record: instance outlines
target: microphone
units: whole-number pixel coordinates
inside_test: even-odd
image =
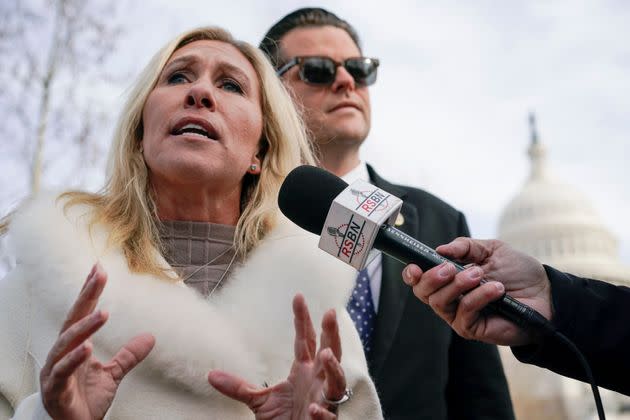
[[[348,185],[345,181],[327,171],[313,166],[304,165],[296,168],[288,174],[279,191],[278,204],[283,214],[300,227],[317,235],[321,235],[331,206],[335,199]],[[385,223],[379,227],[373,247],[404,264],[416,263],[424,272],[445,262],[453,264],[458,271],[463,271],[464,267],[440,255],[436,251],[412,237]],[[552,335],[556,328],[542,315],[530,307],[505,294],[501,298],[489,304],[487,308],[522,327],[534,329]]]

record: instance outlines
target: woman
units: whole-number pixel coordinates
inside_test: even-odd
[[[250,418],[252,409],[258,418],[333,418],[338,405],[340,417],[380,418],[380,409],[357,335],[344,306],[353,281],[353,272],[316,251],[316,239],[280,217],[276,209],[276,195],[284,176],[300,162],[313,162],[299,118],[270,66],[256,49],[215,28],[204,28],[181,34],[158,53],[146,67],[122,114],[112,149],[109,180],[102,192],[95,194],[74,192],[32,199],[9,223],[18,265],[0,284],[0,336],[0,416],[72,418]],[[319,349],[304,298],[308,300],[315,318],[324,320]],[[340,406],[346,385],[355,394]],[[294,330],[288,314],[293,297]],[[338,320],[328,307],[338,308]],[[338,364],[343,346],[343,370]],[[91,272],[83,285],[81,279],[86,272]]]

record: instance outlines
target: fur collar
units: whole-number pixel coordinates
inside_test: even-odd
[[[63,213],[63,201],[55,199],[56,195],[46,194],[34,199],[12,220],[10,237],[22,277],[32,292],[35,307],[46,316],[61,323],[77,295],[92,264],[99,260],[108,274],[108,281],[99,305],[110,313],[110,320],[93,338],[96,348],[104,358],[109,357],[125,342],[139,333],[150,332],[156,336],[156,346],[145,362],[138,367],[139,372],[157,372],[200,395],[207,395],[213,392],[206,379],[207,372],[217,367],[239,375],[256,384],[273,383],[286,377],[293,358],[293,327],[291,301],[296,292],[304,293],[318,331],[320,318],[328,308],[336,308],[339,316],[346,316],[344,308],[356,275],[353,269],[335,260],[317,248],[317,237],[297,227],[280,215],[278,225],[252,253],[244,264],[237,268],[221,290],[207,301],[181,282],[172,282],[130,272],[120,249],[105,249],[107,233],[102,227],[95,227],[90,234],[87,229],[87,208],[76,206]],[[355,331],[342,325],[342,345],[355,351],[358,338]],[[360,377],[364,358],[357,369],[345,367],[350,384],[354,374]],[[34,349],[35,357],[43,361],[48,349]]]

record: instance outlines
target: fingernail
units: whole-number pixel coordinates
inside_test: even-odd
[[[481,278],[483,274],[483,272],[479,267],[473,266],[466,270],[467,277],[471,280],[477,280]]]
[[[97,322],[101,319],[102,315],[102,311],[100,310],[95,310],[91,315],[92,321],[96,323]]]
[[[500,293],[504,293],[505,292],[505,288],[503,284],[500,282],[495,282],[495,286]]]
[[[91,346],[90,346],[89,342],[85,342],[80,345],[77,348],[75,355],[77,357],[81,357],[87,352],[88,352]]]
[[[88,277],[87,284],[90,285],[96,276],[96,265],[95,263],[92,267],[92,269],[88,275]]]
[[[410,271],[408,266],[406,266],[403,271],[403,280],[406,284],[410,285],[412,281]]]
[[[452,264],[446,262],[441,264],[443,265],[440,267],[438,271],[438,275],[443,278],[449,277],[452,273],[452,268],[453,268]]]
[[[208,376],[208,380],[210,381],[213,386],[220,386],[225,384],[226,382],[226,377],[223,372],[215,370],[209,372]]]

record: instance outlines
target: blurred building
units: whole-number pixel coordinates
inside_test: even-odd
[[[520,192],[512,199],[502,213],[499,224],[498,237],[520,250],[555,268],[581,276],[608,281],[612,283],[630,285],[630,267],[625,266],[619,261],[617,240],[605,226],[586,196],[573,186],[555,179],[546,161],[546,151],[538,136],[533,115],[530,118],[531,141],[528,152],[531,163],[531,172]],[[502,355],[518,420],[571,419],[597,419],[592,394],[589,386],[536,367],[522,364],[516,360],[508,349],[502,349]],[[619,394],[600,389],[608,419],[630,419],[630,398]]]

